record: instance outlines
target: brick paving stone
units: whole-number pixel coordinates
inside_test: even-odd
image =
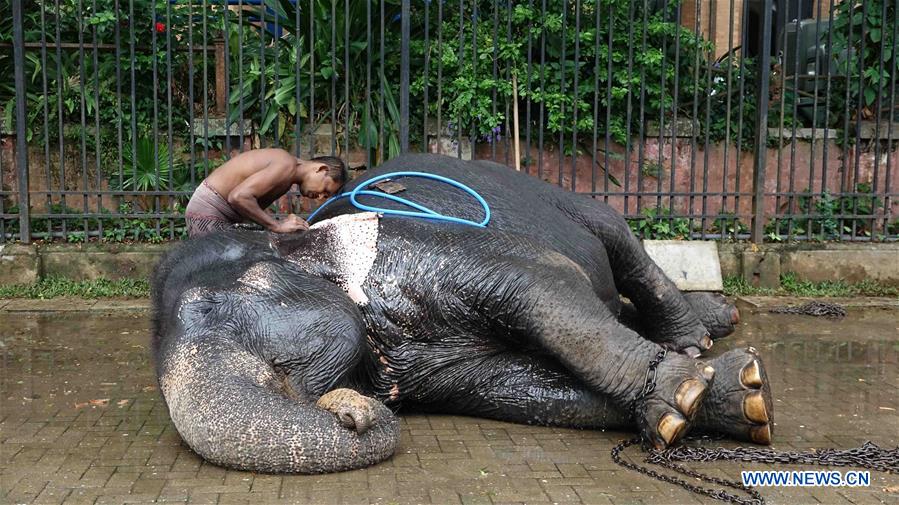
[[[97,499],[102,493],[96,489],[73,489],[69,495],[62,501],[63,505],[90,505],[95,503]]]
[[[157,498],[157,502],[162,503],[184,503],[188,501],[188,494],[168,493],[161,493]]]
[[[460,498],[463,505],[490,505],[493,503],[488,493],[486,492],[478,492],[469,494],[465,493],[461,494]]]
[[[0,503],[16,503],[273,503],[482,504],[517,503],[602,504],[709,503],[696,495],[618,467],[609,458],[609,449],[630,433],[524,426],[477,418],[403,413],[401,423],[403,439],[394,458],[372,468],[327,475],[264,475],[232,471],[205,462],[184,445],[170,421],[147,356],[148,323],[145,317],[131,314],[106,316],[21,314],[15,318],[0,318],[0,335],[13,335],[2,350],[0,392]],[[716,351],[753,342],[765,358],[775,394],[776,419],[775,448],[785,450],[853,446],[870,439],[884,446],[898,446],[899,412],[878,407],[899,405],[899,381],[889,372],[898,366],[896,311],[830,322],[825,334],[819,321],[755,314],[744,317],[739,334],[716,345]],[[760,491],[771,503],[899,503],[899,482],[899,476],[872,473],[871,488],[765,488]],[[762,464],[690,464],[713,476],[738,479],[741,470],[773,468]],[[111,398],[106,406],[75,406],[96,398]],[[630,448],[625,459],[642,461],[640,451]],[[720,444],[731,447],[739,445],[724,440]]]
[[[220,495],[216,493],[206,493],[192,492],[189,496],[188,503],[202,505],[213,505],[218,503],[219,497]]]

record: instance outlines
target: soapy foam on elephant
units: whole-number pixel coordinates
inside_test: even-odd
[[[350,297],[356,304],[364,306],[369,302],[361,287],[365,281],[374,263],[377,253],[377,242],[379,231],[379,216],[375,213],[367,212],[357,214],[343,215],[319,222],[310,227],[310,231],[319,231],[324,234],[326,244],[322,244],[323,249],[311,251],[305,255],[294,255],[291,259],[295,264],[314,263],[320,250],[326,250],[333,259],[337,277],[336,282]]]

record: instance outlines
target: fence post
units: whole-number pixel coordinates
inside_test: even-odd
[[[30,243],[30,206],[28,172],[28,158],[26,136],[27,125],[26,120],[26,94],[24,70],[24,45],[23,22],[22,0],[12,0],[13,29],[14,76],[16,99],[16,162],[18,185],[18,195],[20,230],[20,241],[26,244]]]
[[[401,5],[401,55],[400,98],[400,123],[399,127],[400,145],[400,151],[404,153],[409,151],[409,82],[410,76],[409,61],[410,57],[409,53],[410,37],[410,0],[402,0]]]
[[[225,61],[225,42],[224,38],[218,38],[214,41],[215,53],[215,73],[216,91],[215,112],[219,115],[224,116],[226,112],[226,89],[228,78],[226,74]],[[227,126],[227,117],[225,123]],[[204,51],[208,50],[207,46]]]
[[[762,243],[764,238],[765,212],[765,190],[767,147],[767,128],[768,120],[771,50],[772,16],[773,0],[765,0],[763,8],[762,30],[758,68],[756,131],[754,150],[753,185],[751,239],[753,243]]]

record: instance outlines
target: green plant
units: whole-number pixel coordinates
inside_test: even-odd
[[[85,242],[86,236],[85,232],[71,232],[66,235],[66,241],[70,243],[81,243]]]
[[[20,298],[43,299],[54,298],[62,296],[69,296],[93,299],[98,298],[123,297],[147,297],[149,293],[149,282],[144,279],[121,279],[117,280],[99,279],[84,281],[77,281],[60,277],[49,277],[32,284],[0,285],[0,298]]]
[[[287,0],[265,0],[264,5],[248,8],[243,16],[229,15],[227,31],[233,70],[242,69],[242,76],[230,91],[231,123],[242,117],[258,118],[258,133],[275,137],[285,144],[297,135],[297,125],[309,132],[324,121],[331,121],[332,103],[334,99],[335,127],[343,126],[337,135],[351,135],[344,128],[359,132],[354,142],[373,150],[377,148],[379,132],[383,129],[386,139],[387,158],[399,153],[399,118],[394,80],[385,77],[398,74],[399,59],[395,50],[387,50],[383,62],[378,51],[367,43],[367,9],[373,5],[360,0],[349,1],[349,11],[334,10],[335,3],[326,0],[292,3]],[[399,11],[399,2],[385,0],[385,23],[399,29],[394,15]],[[283,30],[281,37],[247,22],[249,14]],[[394,28],[385,32],[385,47],[397,47],[400,41]],[[371,64],[373,84],[370,95],[366,97],[366,72],[360,71]],[[336,37],[332,45],[332,30],[339,34],[349,33],[351,38]],[[377,107],[382,97],[386,108],[382,115]],[[296,32],[296,16],[303,20],[300,32]],[[345,112],[349,125],[342,125]],[[344,83],[349,78],[349,89]],[[336,85],[332,92],[332,79]]]
[[[840,297],[863,296],[899,296],[899,288],[880,284],[869,279],[854,283],[842,281],[829,281],[815,282],[799,280],[794,272],[786,272],[780,276],[780,285],[779,289],[764,288],[753,286],[740,276],[730,276],[724,278],[724,293],[729,296],[764,295],[786,295],[808,297]]]
[[[714,233],[719,233],[723,236],[730,236],[735,237],[749,232],[749,227],[741,221],[735,213],[721,212],[712,223],[709,230]]]
[[[155,142],[150,138],[140,138],[123,146],[122,157],[122,174],[112,173],[108,174],[109,187],[115,190],[141,192],[173,190],[188,193],[193,191],[195,183],[191,181],[191,171],[184,165],[180,152],[170,152],[168,144],[164,142]],[[152,209],[154,200],[160,197],[144,196],[135,197],[141,208],[147,210]],[[176,204],[185,198],[178,197],[173,199]],[[166,196],[166,202],[171,200]]]
[[[867,116],[879,116],[884,113],[893,114],[890,110],[890,90],[893,74],[899,70],[899,59],[896,54],[895,30],[897,7],[894,2],[885,0],[867,0],[863,2],[840,2],[836,4],[834,17],[831,24],[833,65],[837,73],[848,78],[837,81],[835,110],[837,118],[843,113],[854,114],[856,103],[864,108]],[[849,101],[844,103],[843,89],[849,94]]]
[[[871,236],[871,227],[876,209],[882,206],[879,200],[872,192],[871,185],[863,183],[856,185],[854,194],[835,196],[825,190],[821,195],[809,196],[800,196],[799,205],[801,211],[810,215],[807,224],[811,233],[817,235],[820,240],[839,240],[844,233],[852,233],[854,229],[856,235]],[[858,216],[871,215],[870,219],[853,217],[843,218],[847,215],[852,216]]]
[[[87,3],[76,0],[62,0],[57,4],[33,1],[25,11],[23,29],[25,41],[29,43],[83,43],[85,47],[83,56],[81,50],[49,45],[46,51],[30,50],[25,53],[28,94],[26,137],[44,142],[57,142],[60,129],[64,135],[100,137],[100,144],[117,144],[117,128],[122,127],[124,139],[146,135],[155,126],[166,127],[171,115],[173,132],[186,136],[190,105],[188,98],[192,93],[198,100],[202,95],[202,73],[191,61],[193,57],[188,44],[196,44],[203,22],[214,27],[222,9],[208,3],[183,5],[174,5],[164,0],[136,0],[116,10],[116,0],[98,0]],[[15,91],[11,79],[0,83],[0,103],[5,105],[4,130],[12,132]],[[12,76],[13,63],[10,51],[0,53],[0,72]],[[91,44],[115,44],[118,36],[120,51],[93,51]],[[88,131],[63,128],[65,124],[81,122],[83,113]],[[214,89],[214,76],[209,76],[209,87]],[[189,89],[189,76],[194,80],[195,89]]]
[[[689,237],[691,232],[689,219],[677,217],[671,217],[669,210],[664,208],[650,208],[648,207],[641,210],[642,217],[627,220],[631,229],[639,238],[655,240],[676,239],[681,239]]]
[[[495,142],[508,133],[509,111],[513,99],[512,76],[517,77],[519,99],[531,102],[531,126],[546,132],[546,142],[560,143],[565,153],[591,150],[583,141],[571,144],[573,132],[581,139],[607,135],[622,144],[643,130],[646,119],[661,118],[669,122],[674,116],[694,118],[702,135],[708,133],[711,141],[740,137],[747,148],[751,145],[754,96],[752,61],[730,54],[716,62],[712,60],[712,44],[675,21],[678,2],[672,2],[659,11],[646,2],[623,2],[616,0],[586,0],[579,2],[549,1],[544,8],[522,3],[503,5],[485,0],[443,10],[442,44],[431,43],[427,48],[430,64],[411,84],[412,95],[422,98],[425,89],[429,90],[429,113],[433,118],[439,110],[451,134],[471,134],[482,142]],[[412,44],[412,50],[424,60],[424,44]],[[507,26],[496,31],[490,19],[494,16]],[[421,15],[421,9],[413,10],[413,23],[420,23]],[[434,99],[438,82],[442,82],[440,101]],[[741,118],[744,125],[737,129],[732,120]],[[420,37],[420,24],[413,24],[414,33]],[[598,31],[594,20],[597,14],[602,18]]]
[[[107,242],[121,242],[128,241],[158,243],[171,237],[175,239],[187,239],[186,228],[182,221],[165,218],[156,219],[150,218],[129,217],[128,215],[134,213],[134,205],[129,201],[121,203],[118,209],[120,217],[82,218],[74,216],[84,211],[59,204],[51,204],[48,210],[52,214],[73,214],[73,217],[57,218],[34,218],[31,222],[32,234],[49,241],[55,240],[65,230],[62,240],[71,243],[82,243],[94,238],[97,230],[103,229],[101,239]],[[6,232],[14,235],[18,234],[19,228],[17,218],[6,221]],[[14,206],[6,210],[10,215],[18,214],[18,206]],[[172,210],[177,213],[183,212],[181,206],[175,202]],[[101,209],[100,214],[111,214],[107,209]],[[46,235],[53,232],[56,236]],[[85,233],[85,227],[91,234]]]
[[[183,166],[180,159],[169,151],[168,145],[164,143],[154,144],[153,140],[145,138],[136,140],[136,147],[126,144],[123,150],[123,181],[120,189],[131,191],[147,191],[164,189],[174,184],[178,172],[182,170]],[[183,183],[183,175],[178,182]]]
[[[854,232],[856,236],[871,236],[876,222],[875,217],[878,209],[883,205],[874,193],[870,184],[862,183],[856,185],[854,192],[842,195],[835,195],[826,190],[819,194],[811,193],[808,189],[797,198],[799,212],[798,216],[789,216],[773,219],[765,225],[764,232],[768,241],[781,241],[784,237],[810,234],[819,240],[840,240],[844,234],[850,234]],[[845,216],[871,216],[869,217],[843,217]]]

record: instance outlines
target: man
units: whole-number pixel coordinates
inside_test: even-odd
[[[248,151],[236,156],[215,170],[200,184],[187,205],[185,213],[189,237],[196,237],[227,228],[233,224],[247,220],[254,222],[275,233],[287,233],[307,229],[309,225],[304,220],[293,214],[280,221],[276,220],[263,209],[288,192],[293,185],[297,184],[302,195],[307,198],[318,199],[335,195],[348,179],[347,169],[339,158],[326,156],[302,160],[281,149],[268,148]]]

